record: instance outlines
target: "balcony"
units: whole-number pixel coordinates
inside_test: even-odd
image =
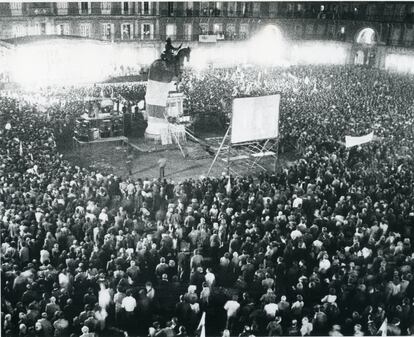
[[[207,42],[234,41],[242,41],[248,39],[248,35],[245,33],[241,33],[237,34],[232,32],[224,32],[219,34],[215,34],[211,32],[203,34],[197,34],[185,35],[181,34],[177,35],[170,35],[162,34],[154,37],[156,40],[159,39],[164,42],[169,36],[172,41],[181,42],[189,41]]]

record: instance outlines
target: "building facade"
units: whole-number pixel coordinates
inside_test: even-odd
[[[127,2],[34,2],[30,3],[22,2],[0,3],[0,40],[7,40],[29,36],[54,35],[76,36],[100,40],[160,45],[168,37],[177,42],[199,43],[246,39],[267,24],[277,25],[286,37],[293,40],[334,40],[352,42],[361,29],[369,27],[376,31],[379,45],[414,48],[414,3],[410,2],[330,2],[325,4],[308,2],[304,3],[295,2]]]

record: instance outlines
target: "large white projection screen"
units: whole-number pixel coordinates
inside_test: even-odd
[[[279,137],[278,136],[279,112],[280,94],[257,97],[235,98],[233,101],[232,117],[231,132],[231,142],[233,144]]]

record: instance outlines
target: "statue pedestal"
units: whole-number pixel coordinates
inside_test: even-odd
[[[167,102],[164,114],[164,118],[152,116],[148,116],[148,126],[145,132],[145,139],[166,145],[176,143],[177,141],[181,142],[186,141],[185,126],[180,124],[175,124],[171,123],[166,119],[169,117],[179,118],[183,113],[183,107],[184,93],[170,93]]]

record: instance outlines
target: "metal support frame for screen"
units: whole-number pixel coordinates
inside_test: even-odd
[[[260,161],[265,157],[273,156],[274,160],[274,171],[276,171],[278,159],[279,143],[279,124],[278,127],[278,137],[255,140],[239,143],[231,143],[231,133],[233,118],[231,118],[230,126],[228,128],[223,138],[207,173],[208,176],[215,164],[219,159],[226,164],[226,171],[228,176],[231,174],[238,176],[242,174],[231,167],[231,163],[237,161],[244,161],[244,167],[248,167],[250,169],[257,167],[265,171],[268,171],[264,166],[260,165]],[[280,117],[277,122],[280,124]]]

